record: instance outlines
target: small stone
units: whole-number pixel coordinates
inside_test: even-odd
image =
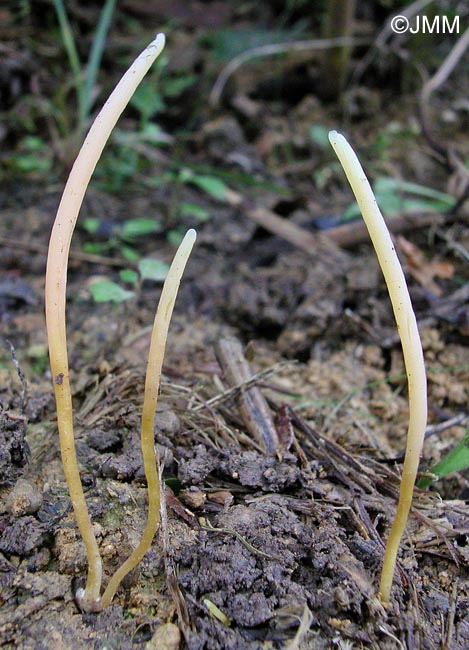
[[[219,490],[221,491],[214,492],[209,494],[209,500],[216,503],[226,507],[230,505],[234,502],[234,498],[232,493],[226,490]]]
[[[183,503],[190,508],[199,508],[203,506],[205,502],[207,497],[206,493],[203,492],[197,488],[193,487],[187,489],[181,490],[180,497]]]
[[[42,492],[37,487],[37,486],[23,479],[19,479],[8,496],[6,502],[7,510],[16,517],[24,516],[24,515],[36,513],[42,506],[43,500]]]
[[[181,634],[177,625],[169,622],[161,625],[157,628],[152,638],[145,646],[145,650],[178,650],[181,640]]]

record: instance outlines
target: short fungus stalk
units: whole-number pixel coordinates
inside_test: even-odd
[[[159,522],[159,488],[153,439],[153,420],[155,412],[167,332],[181,276],[195,240],[195,231],[188,232],[176,254],[165,282],[157,312],[151,341],[145,388],[142,428],[142,451],[149,492],[149,506],[148,521],[140,544],[111,580],[101,599],[102,563],[97,542],[92,527],[80,478],[74,440],[73,417],[67,350],[65,314],[68,257],[73,233],[83,199],[92,174],[111,132],[138,85],[164,47],[164,34],[160,34],[136,59],[117,85],[92,125],[70,173],[58,210],[51,235],[47,262],[45,294],[46,318],[51,369],[57,408],[57,417],[63,468],[79,530],[84,542],[88,561],[88,574],[85,588],[77,592],[77,600],[84,611],[97,611],[109,604],[121,580],[140,560],[149,548]]]
[[[410,510],[427,420],[427,400],[426,377],[422,347],[415,317],[403,271],[398,259],[392,240],[369,183],[355,153],[345,138],[333,130],[329,135],[329,140],[336,153],[348,179],[364,219],[387,285],[401,341],[408,382],[409,408],[409,420],[405,458],[403,466],[397,510],[386,545],[379,589],[379,597],[385,604],[389,601],[400,542],[404,532]]]

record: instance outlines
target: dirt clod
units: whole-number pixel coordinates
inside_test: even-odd
[[[8,511],[15,516],[21,516],[35,513],[41,508],[43,501],[43,496],[41,491],[32,483],[23,479],[18,479],[18,480],[8,496],[6,500],[6,506]]]

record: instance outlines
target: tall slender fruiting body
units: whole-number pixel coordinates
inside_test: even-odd
[[[190,229],[186,234],[177,251],[170,268],[163,287],[154,322],[151,338],[147,367],[142,417],[141,436],[141,444],[148,494],[148,506],[147,523],[140,542],[137,547],[125,562],[117,570],[110,580],[103,595],[101,602],[102,608],[107,607],[111,602],[116,590],[124,577],[137,565],[149,549],[159,524],[160,492],[160,483],[158,473],[154,442],[154,421],[157,404],[160,380],[169,326],[177,294],[182,275],[196,238],[196,230]]]
[[[416,320],[404,275],[391,238],[373,192],[355,152],[344,137],[333,130],[329,135],[329,140],[336,153],[348,179],[364,219],[387,285],[401,341],[408,382],[409,408],[409,422],[405,458],[403,466],[397,510],[386,546],[379,590],[380,599],[388,603],[395,569],[398,550],[408,517],[423,444],[427,418],[427,396],[426,377],[423,353]]]
[[[100,155],[118,119],[140,82],[164,47],[165,39],[163,34],[159,34],[156,38],[136,59],[117,85],[92,125],[70,173],[58,210],[51,235],[47,262],[45,294],[46,318],[51,368],[57,407],[57,416],[63,467],[79,529],[84,541],[89,565],[87,581],[82,598],[83,608],[90,610],[99,604],[102,576],[102,564],[96,540],[92,528],[80,479],[75,449],[72,406],[67,350],[65,315],[68,258],[71,240],[84,195]]]

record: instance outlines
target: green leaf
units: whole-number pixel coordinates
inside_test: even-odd
[[[227,185],[220,179],[216,177],[207,175],[194,175],[187,181],[198,187],[217,200],[225,200]]]
[[[20,141],[20,146],[26,150],[32,152],[36,151],[37,152],[46,152],[46,145],[44,141],[39,136],[30,135],[25,137]]]
[[[123,256],[126,260],[134,262],[139,260],[140,259],[140,255],[139,254],[133,247],[122,244],[119,247],[119,248]]]
[[[197,81],[198,77],[192,74],[184,74],[173,78],[165,79],[163,85],[163,92],[165,97],[174,98],[180,95],[184,91],[191,86]]]
[[[29,154],[24,154],[16,155],[13,161],[17,168],[19,170],[26,173],[33,172],[46,172],[50,170],[52,166],[52,164],[50,160],[46,158],[43,158],[36,154],[33,153]]]
[[[423,186],[415,183],[389,177],[383,177],[378,179],[374,185],[374,189],[377,194],[391,192],[413,194],[417,196],[435,200],[441,202],[446,203],[447,207],[451,207],[455,200],[449,195],[429,187]]]
[[[93,217],[92,217],[84,219],[81,223],[81,224],[84,230],[90,234],[94,234],[98,231],[101,222],[99,218]]]
[[[326,150],[330,147],[328,135],[330,129],[326,127],[319,125],[312,125],[309,130],[309,135],[312,141],[321,149]]]
[[[161,228],[160,223],[150,218],[139,218],[130,220],[124,222],[120,230],[119,235],[121,239],[131,241],[144,236],[155,233],[160,232]]]
[[[169,486],[176,496],[178,496],[180,492],[183,487],[183,485],[179,479],[175,477],[169,477],[165,479],[164,478],[164,483]]]
[[[184,183],[188,183],[191,182],[195,175],[193,171],[188,168],[184,167],[179,170],[177,177],[180,181]],[[171,174],[171,172],[168,173]]]
[[[143,129],[139,135],[139,139],[145,142],[150,142],[156,144],[167,143],[171,136],[169,136],[163,131],[159,125],[150,122],[145,125]]]
[[[82,68],[77,49],[73,32],[63,0],[53,0],[55,10],[59,24],[62,39],[73,75],[75,88],[78,98],[80,116],[85,115],[85,105],[84,86],[82,74]]]
[[[453,472],[462,470],[469,466],[469,427],[463,439],[438,462],[434,467],[430,469],[430,473],[434,474],[439,478],[434,480],[440,479]],[[429,477],[423,477],[417,484],[419,488],[423,488],[432,483],[432,479]]]
[[[164,281],[169,270],[169,265],[162,261],[152,258],[143,258],[138,262],[138,267],[142,280],[152,280],[156,282]]]
[[[136,284],[137,283],[139,279],[139,275],[138,274],[135,270],[131,269],[124,269],[120,271],[119,272],[119,277],[120,277],[122,281],[132,284]]]
[[[85,242],[83,245],[84,252],[96,255],[100,255],[107,252],[109,248],[108,243],[98,242]]]
[[[106,42],[106,39],[114,12],[116,4],[116,0],[106,0],[102,9],[93,38],[92,45],[87,65],[83,84],[84,102],[84,115],[82,116],[85,121],[88,118],[93,98],[93,90],[95,87]]]
[[[119,303],[129,299],[135,295],[133,291],[126,290],[116,283],[106,280],[93,283],[89,286],[92,297],[95,302],[112,302]]]
[[[210,212],[205,208],[197,204],[190,203],[186,202],[182,202],[180,206],[181,215],[183,216],[192,217],[196,219],[200,222],[207,222],[210,218]]]
[[[298,39],[306,32],[307,26],[304,22],[299,21],[295,26],[289,29],[250,29],[245,27],[239,28],[240,27],[227,28],[208,32],[201,38],[202,44],[210,46],[213,51],[212,54],[216,62],[228,61],[244,51],[255,47],[277,43],[289,42]]]
[[[158,112],[164,109],[165,105],[160,92],[153,81],[149,80],[141,83],[136,90],[130,101],[130,103],[141,115],[144,122],[148,121],[153,116]]]
[[[356,202],[353,202],[344,212],[342,216],[342,221],[346,222],[352,220],[357,219],[361,216],[361,212]]]
[[[451,196],[437,190],[414,183],[392,178],[383,177],[376,180],[373,187],[377,202],[384,215],[389,216],[402,211],[409,212],[424,211],[428,210],[443,211],[447,210],[454,204],[454,200]],[[360,217],[360,212],[358,206],[354,201],[345,211],[342,218],[344,222]],[[407,195],[414,195],[410,197]]]
[[[179,246],[179,245],[182,241],[184,237],[186,230],[180,229],[171,229],[167,234],[166,238],[169,243],[175,246]]]
[[[36,136],[31,135],[23,138],[19,144],[18,151],[12,157],[12,162],[17,169],[26,173],[38,171],[41,172],[50,171],[52,164],[51,158],[48,156],[46,144],[42,139]]]

